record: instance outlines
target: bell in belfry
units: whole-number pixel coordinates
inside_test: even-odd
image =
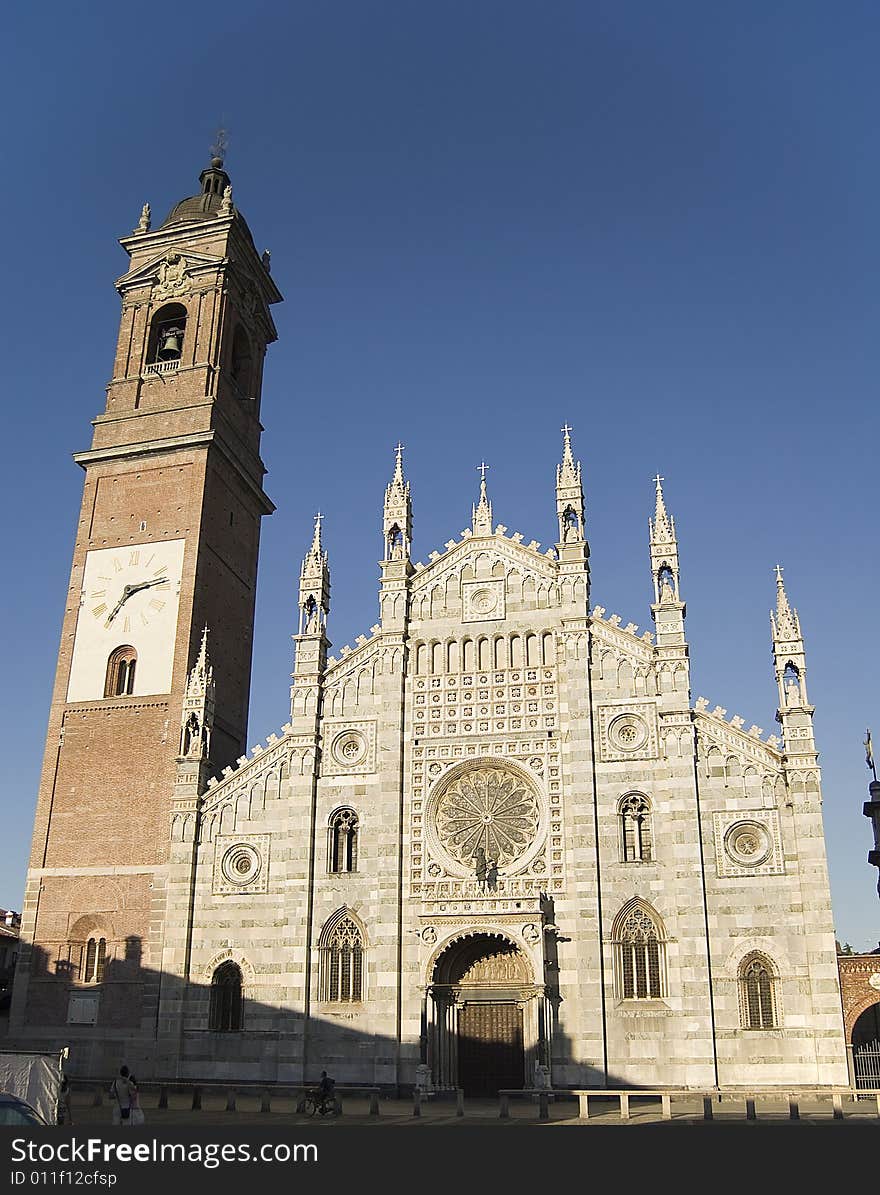
[[[181,347],[182,329],[175,327],[162,330],[161,337],[161,344],[158,353],[158,357],[163,360],[178,359],[181,355]]]

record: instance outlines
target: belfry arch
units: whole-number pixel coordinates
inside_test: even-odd
[[[489,930],[460,933],[439,948],[428,965],[425,1010],[424,1061],[430,1069],[432,1082],[438,1090],[461,1087],[468,1095],[494,1095],[500,1089],[530,1086],[536,1061],[544,1062],[548,1055],[549,1022],[542,985],[535,982],[532,964],[524,950],[503,931]]]

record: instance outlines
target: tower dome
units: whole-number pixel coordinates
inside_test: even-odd
[[[175,205],[163,223],[163,228],[179,222],[201,220],[218,217],[226,188],[231,185],[229,176],[223,168],[224,162],[221,157],[216,156],[211,159],[210,165],[201,172],[199,178],[202,188],[200,193],[183,199]]]

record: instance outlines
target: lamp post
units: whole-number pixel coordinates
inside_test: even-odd
[[[874,849],[868,852],[868,863],[880,869],[880,784],[877,780],[870,729],[866,733],[865,745],[866,749],[866,762],[872,773],[873,778],[869,785],[869,791],[870,799],[863,804],[863,814],[872,820],[874,843]],[[880,895],[880,875],[878,875],[878,895]]]

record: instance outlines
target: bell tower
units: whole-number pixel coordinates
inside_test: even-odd
[[[116,285],[122,301],[119,334],[104,409],[94,418],[91,448],[74,456],[85,475],[37,808],[23,922],[21,963],[13,1000],[11,1032],[32,1040],[89,1038],[87,1066],[101,1067],[114,1053],[113,1038],[132,1042],[154,1033],[169,820],[188,697],[188,679],[204,654],[203,627],[211,627],[211,734],[200,737],[202,783],[243,754],[246,738],[260,519],[274,509],[263,488],[259,419],[264,355],[276,334],[269,308],[282,298],[232,196],[231,180],[218,156],[200,173],[200,192],[177,203],[157,228],[146,203],[134,231],[120,239],[131,263]],[[107,943],[100,983],[84,965],[89,941],[96,935]]]

